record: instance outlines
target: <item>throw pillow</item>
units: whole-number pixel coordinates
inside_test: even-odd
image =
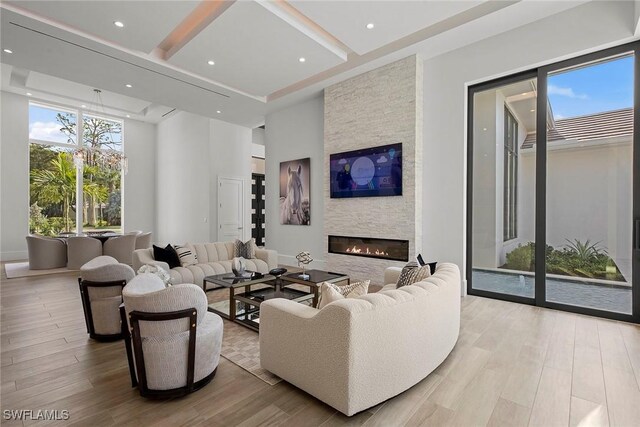
[[[402,288],[400,287],[411,285],[424,279],[430,276],[430,269],[429,265],[419,266],[417,262],[413,261],[406,264],[403,268],[398,279],[396,286],[396,288]]]
[[[154,259],[158,261],[166,262],[170,268],[180,267],[181,263],[179,258],[174,248],[169,244],[164,248],[153,245],[153,249]]]
[[[175,250],[177,254],[180,261],[182,267],[188,267],[186,266],[197,265],[198,261],[197,255],[190,245],[176,245]]]
[[[428,265],[430,269],[430,273],[433,274],[434,274],[437,267],[437,262],[428,262],[430,263],[425,262],[421,254],[417,254],[417,259],[419,263],[421,266]]]
[[[352,283],[345,286],[340,286],[325,282],[320,285],[320,297],[317,308],[320,309],[332,302],[346,298],[355,298],[367,294],[370,281],[366,279],[366,281]]]
[[[234,244],[235,246],[235,257],[242,257],[246,259],[256,259],[255,252],[256,247],[253,238],[244,243],[240,240],[236,239]]]

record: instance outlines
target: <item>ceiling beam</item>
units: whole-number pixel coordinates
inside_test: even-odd
[[[153,51],[152,55],[163,60],[167,60],[177,52],[209,25],[230,7],[235,3],[235,0],[205,0],[200,3]]]
[[[295,8],[283,0],[268,1],[262,0],[256,0],[256,2],[267,10],[281,19],[294,28],[307,36],[337,56],[343,61],[347,61],[348,57],[351,52],[349,48],[319,25],[307,17]]]

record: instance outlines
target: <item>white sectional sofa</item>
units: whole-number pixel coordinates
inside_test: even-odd
[[[378,404],[408,389],[422,380],[444,361],[457,342],[460,324],[460,308],[461,286],[459,269],[456,265],[445,263],[439,265],[434,274],[421,282],[398,289],[387,286],[378,293],[332,302],[320,310],[285,299],[272,299],[260,304],[260,350],[261,366],[349,416]],[[391,280],[397,277],[398,270],[388,270],[384,279]]]
[[[191,283],[202,286],[204,277],[211,275],[227,273],[231,273],[231,263],[234,256],[234,242],[217,242],[213,243],[187,243],[182,246],[192,246],[198,258],[198,264],[190,266],[170,269],[166,263],[154,260],[153,248],[135,250],[133,257],[133,267],[136,272],[142,265],[151,264],[160,266],[170,273],[172,284]],[[267,273],[278,265],[277,251],[257,248],[256,253],[256,259],[246,259],[246,266],[248,270]]]

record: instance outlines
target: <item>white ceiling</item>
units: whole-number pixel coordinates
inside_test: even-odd
[[[190,41],[168,61],[179,67],[257,96],[266,96],[275,91],[335,66],[343,61],[333,53],[257,3],[250,1],[237,1],[218,18]],[[216,62],[213,66],[207,64],[208,59]],[[307,59],[303,64],[298,61],[300,57]]]
[[[148,120],[166,109],[177,109],[250,127],[262,125],[266,114],[316,95],[329,85],[416,53],[429,58],[583,4],[586,0],[542,2],[529,0],[458,2],[440,1],[386,2],[376,1],[286,2],[282,0],[257,4],[249,0],[241,1],[213,12],[210,3],[186,1],[52,1],[45,2],[0,2],[0,37],[2,48],[14,50],[12,54],[1,53],[1,62],[9,66],[13,78],[2,79],[3,89],[23,93],[37,81],[28,71],[54,77],[38,81],[37,92],[59,97],[65,92],[70,104],[79,102],[92,87],[109,93],[143,101],[139,104],[113,101],[113,108],[124,113],[149,104],[136,114]],[[633,9],[633,3],[616,3],[611,15],[619,16],[622,10]],[[123,20],[127,32],[118,32],[112,21]],[[363,27],[370,21],[376,25],[372,31]],[[213,67],[205,64],[209,58],[217,62]],[[301,55],[307,60],[303,65],[297,61]],[[164,60],[163,50],[173,55]],[[83,86],[83,90],[73,87],[72,82]],[[92,101],[90,92],[84,103]],[[204,16],[190,13],[195,9]],[[172,40],[166,46],[162,40]],[[28,5],[32,12],[23,11]]]
[[[339,1],[304,1],[296,0],[288,2],[313,21],[318,24],[358,54],[362,55],[444,20],[479,4],[487,0],[466,1],[462,0],[454,1]],[[365,28],[368,23],[374,23],[374,29]]]
[[[15,68],[6,64],[1,64],[0,73],[2,77],[2,90],[23,95],[30,93],[30,100],[53,103],[70,108],[84,108],[88,111],[124,118],[130,117],[141,121],[156,122],[160,121],[163,115],[169,112],[172,108],[155,104],[139,99],[112,92],[102,90],[99,101],[96,96],[93,87],[62,79],[41,73]]]
[[[199,1],[184,0],[180,1],[165,1],[149,0],[127,1],[23,1],[10,0],[4,2],[31,12],[51,20],[64,24],[123,47],[148,53],[163,41],[166,36],[198,5]],[[114,21],[122,21],[125,25],[122,29],[114,25]]]

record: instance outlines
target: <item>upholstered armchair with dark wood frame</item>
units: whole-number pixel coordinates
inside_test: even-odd
[[[128,281],[135,276],[133,269],[127,265],[119,263],[116,259],[108,256],[100,256],[83,265],[81,269],[81,276],[79,280],[79,287],[84,311],[87,330],[91,338],[100,341],[110,341],[122,339],[122,329],[120,320],[119,307],[122,302],[122,290]]]
[[[219,362],[223,331],[223,322],[219,316],[207,311],[208,304],[206,296],[202,288],[193,284],[182,284],[166,287],[160,278],[152,274],[140,274],[128,283],[123,292],[124,303],[121,309],[122,322],[132,382],[132,386],[138,386],[141,396],[156,398],[170,398],[185,395],[203,387],[213,379]]]

